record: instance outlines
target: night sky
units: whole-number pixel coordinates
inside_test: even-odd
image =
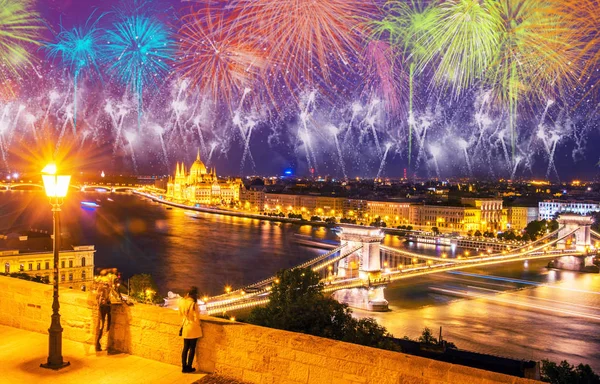
[[[599,102],[597,85],[598,69],[592,59],[577,57],[579,82],[552,82],[548,90],[522,91],[513,116],[517,128],[510,128],[510,110],[484,78],[501,66],[492,62],[461,92],[439,83],[435,67],[444,61],[439,55],[409,78],[409,60],[417,60],[391,43],[390,34],[357,33],[355,20],[380,21],[393,13],[390,7],[370,7],[370,2],[327,0],[311,13],[330,12],[335,21],[321,25],[308,18],[311,30],[293,29],[294,18],[266,9],[252,14],[247,0],[183,2],[179,1],[41,0],[32,8],[43,18],[43,27],[37,32],[41,45],[27,45],[34,65],[0,77],[4,81],[0,133],[3,166],[8,171],[27,166],[27,162],[41,153],[73,158],[82,168],[143,174],[172,174],[177,160],[191,164],[200,148],[202,159],[222,175],[281,174],[288,168],[298,175],[331,175],[335,177],[402,177],[404,169],[421,177],[544,178],[565,180],[598,178],[600,157]],[[151,24],[140,24],[140,30],[156,24],[159,28],[146,35],[149,48],[142,69],[124,68],[125,52],[118,49],[119,25],[129,25],[143,17]],[[78,57],[59,40],[74,28],[93,37],[87,53]],[[597,36],[586,30],[584,39],[597,55]],[[306,37],[322,37],[320,44],[307,45]],[[56,151],[47,143],[59,143]]]

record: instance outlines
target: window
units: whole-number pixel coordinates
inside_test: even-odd
[[[73,273],[69,273],[69,281],[73,281]]]
[[[73,260],[69,260],[69,268],[72,268],[73,266]]]
[[[29,263],[28,266],[28,270],[31,271],[33,270],[33,263]]]
[[[82,271],[81,275],[81,279],[84,280],[86,279],[86,272],[84,271]]]
[[[65,274],[61,274],[61,281],[64,282],[65,280]]]
[[[37,270],[41,270],[41,264],[42,263],[38,262],[36,268],[37,266]]]
[[[49,261],[46,261],[45,263],[45,267],[46,271],[48,269],[50,269],[50,265]]]
[[[61,268],[65,268],[65,261],[63,261],[65,260],[61,261]]]
[[[82,257],[81,262],[81,266],[86,266],[86,258],[84,257]]]
[[[19,269],[21,272],[24,271],[24,264],[20,264],[20,269]]]
[[[5,263],[5,273],[10,273],[10,263]]]

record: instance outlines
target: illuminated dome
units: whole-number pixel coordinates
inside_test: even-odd
[[[206,174],[207,170],[204,164],[200,159],[200,151],[198,150],[197,158],[192,165],[190,169],[190,173],[191,175],[195,175]]]

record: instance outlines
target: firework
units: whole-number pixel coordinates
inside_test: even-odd
[[[122,17],[121,21],[114,24],[112,29],[108,30],[106,36],[108,40],[105,53],[106,59],[109,64],[109,71],[123,84],[127,85],[136,97],[138,116],[138,131],[140,127],[140,121],[143,109],[143,91],[147,85],[159,85],[169,73],[170,68],[168,63],[172,60],[173,48],[173,43],[165,26],[156,19],[147,16],[135,14],[137,15]]]
[[[522,96],[526,96],[533,103],[558,94],[567,87],[576,83],[577,69],[576,61],[578,54],[577,44],[578,32],[568,16],[560,12],[560,0],[547,1],[537,0],[502,0],[495,4],[497,16],[502,27],[498,49],[489,71],[486,75],[488,83],[498,99],[508,109],[511,137],[512,155],[514,159],[516,144],[516,130],[517,108]]]
[[[38,13],[33,10],[34,1],[30,0],[0,0],[0,86],[2,86],[2,91],[12,93],[12,88],[8,82],[13,77],[15,77],[23,73],[25,68],[32,66],[33,56],[28,47],[39,45],[39,35],[42,28]]]
[[[496,15],[495,2],[491,0],[450,0],[440,4],[432,14],[426,33],[419,36],[417,43],[421,48],[421,53],[418,58],[418,67],[421,71],[428,65],[433,65],[434,79],[437,83],[450,83],[455,97],[479,80],[494,59],[499,42],[501,30],[501,24]]]
[[[62,29],[56,36],[56,41],[45,45],[49,58],[54,59],[59,56],[64,67],[72,72],[73,80],[73,128],[75,134],[76,132],[77,110],[77,98],[78,80],[84,71],[91,69],[98,74],[100,73],[99,67],[100,45],[101,30],[97,26],[98,22],[102,16],[92,20],[93,14],[88,19],[85,25],[68,30]]]
[[[240,97],[247,88],[257,91],[257,81],[267,66],[267,58],[257,39],[241,30],[233,28],[235,17],[227,14],[221,9],[215,9],[207,6],[186,15],[182,18],[183,25],[178,33],[179,41],[179,53],[176,68],[182,78],[189,80],[192,89],[199,89],[203,94],[207,95],[215,102],[223,102],[232,109],[235,100]]]
[[[422,43],[427,32],[432,28],[437,11],[436,7],[428,7],[425,2],[416,0],[409,3],[404,1],[393,0],[386,3],[385,12],[385,17],[381,20],[372,21],[368,24],[370,28],[371,36],[377,39],[387,39],[396,56],[399,57],[404,66],[408,68],[408,87],[409,95],[408,118],[408,161],[410,166],[412,161],[413,133],[416,123],[413,105],[414,93],[415,62],[427,54],[427,49]]]
[[[407,91],[408,77],[402,66],[401,62],[394,53],[389,43],[382,41],[375,40],[368,43],[365,50],[365,70],[363,82],[365,85],[364,93],[368,93],[370,97],[378,97],[383,100],[386,110],[391,113],[397,113],[402,111],[402,94]]]
[[[361,25],[364,20],[370,19],[374,9],[370,1],[360,0],[289,0],[269,1],[237,0],[234,4],[234,8],[239,10],[240,14],[234,26],[237,31],[246,30],[258,37],[265,43],[271,66],[266,75],[271,83],[279,83],[282,87],[277,92],[297,94],[308,88],[319,88],[322,92],[327,88],[335,89],[335,83],[344,80],[348,74],[354,72],[353,61],[361,50],[361,43],[364,36]]]
[[[579,58],[584,61],[583,70],[581,80],[586,83],[591,83],[590,92],[595,89],[600,85],[600,81],[598,77],[594,72],[600,65],[600,1],[596,0],[573,0],[561,2],[561,14],[567,15],[578,30],[580,38],[580,53]]]

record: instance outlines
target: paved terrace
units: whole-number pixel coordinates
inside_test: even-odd
[[[93,344],[86,344],[69,340],[63,338],[63,359],[70,362],[70,366],[58,371],[41,368],[40,363],[46,362],[48,353],[48,336],[43,334],[6,326],[0,324],[0,361],[2,361],[2,377],[0,381],[5,384],[38,383],[51,383],[55,384],[70,383],[105,384],[115,383],[122,384],[130,383],[165,384],[173,383],[184,384],[190,384],[195,382],[208,383],[211,378],[202,379],[207,375],[201,373],[185,374],[181,373],[181,367],[123,353],[109,354],[105,351],[96,352]]]

